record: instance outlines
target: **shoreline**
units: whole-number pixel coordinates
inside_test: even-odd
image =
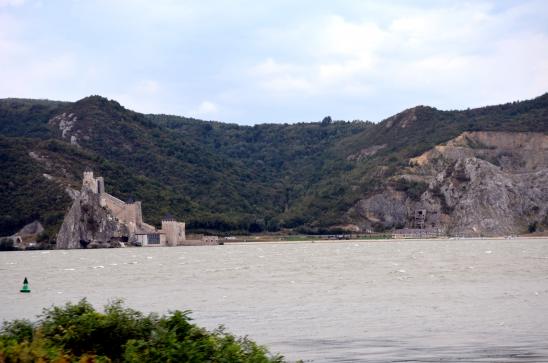
[[[437,242],[480,241],[493,240],[508,241],[517,239],[526,240],[544,240],[548,241],[548,236],[518,236],[510,238],[498,236],[499,237],[459,237],[415,238],[394,238],[338,239],[314,239],[292,240],[263,240],[241,241],[222,241],[223,243],[216,244],[192,245],[164,246],[145,247],[141,246],[129,246],[114,248],[87,248],[59,249],[55,248],[51,249],[38,249],[12,250],[0,251],[0,252],[51,251],[86,250],[109,249],[138,249],[147,248],[155,249],[163,247],[174,248],[204,247],[227,246],[234,245],[236,246],[272,244],[278,245],[295,244],[333,244],[356,243],[371,243],[390,242],[394,243],[407,242]]]
[[[544,239],[548,240],[548,236],[533,236],[527,237],[520,236],[511,238],[501,237],[462,237],[430,238],[386,239],[356,239],[334,240],[311,239],[309,240],[281,241],[274,240],[246,241],[224,242],[224,245],[249,245],[272,244],[312,244],[321,243],[325,244],[332,243],[366,243],[370,242],[374,243],[383,242],[409,242],[432,241],[437,241],[441,242],[450,241],[458,241],[465,240],[469,241],[478,240],[507,240],[522,239],[535,240]]]

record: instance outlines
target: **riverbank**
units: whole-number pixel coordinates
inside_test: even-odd
[[[307,239],[285,240],[263,239],[257,240],[235,241],[225,241],[224,245],[250,245],[273,244],[296,244],[305,243],[303,244],[314,243],[321,244],[344,243],[391,242],[408,242],[431,241],[462,241],[505,240],[511,240],[518,239],[526,241],[529,240],[544,240],[548,239],[548,236],[531,236],[525,237],[519,236],[521,237],[477,237],[473,238],[455,237],[422,238],[382,238],[376,239],[376,238],[336,240],[322,239]]]

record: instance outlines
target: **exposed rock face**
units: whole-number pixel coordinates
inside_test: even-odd
[[[387,119],[385,126],[387,128],[395,127],[406,128],[408,127],[417,120],[417,111],[421,109],[427,107],[421,106],[416,106],[416,107],[408,109],[397,114]]]
[[[380,194],[375,195],[369,198],[359,201],[355,207],[355,211],[362,217],[371,223],[366,227],[382,227],[386,228],[395,227],[403,227],[407,221],[408,210],[406,203],[407,196],[404,193],[388,190]]]
[[[353,219],[358,220],[363,228],[375,225],[387,228],[404,226],[413,227],[413,210],[423,209],[427,211],[426,226],[441,228],[451,235],[482,235],[489,236],[515,234],[527,231],[528,226],[535,223],[540,226],[548,226],[548,136],[540,133],[474,132],[466,132],[444,145],[440,145],[418,157],[410,160],[411,167],[406,170],[406,174],[397,177],[410,181],[423,183],[426,187],[418,199],[412,199],[407,193],[399,192],[388,186],[384,192],[359,201],[350,212]]]
[[[49,124],[59,128],[60,133],[62,138],[69,140],[71,144],[78,145],[79,131],[75,130],[75,126],[78,120],[78,117],[72,113],[63,113],[56,116],[49,120]]]
[[[69,211],[66,215],[57,237],[57,248],[64,249],[102,247],[116,247],[120,245],[120,237],[130,235],[126,226],[120,223],[104,208],[100,204],[100,195],[87,188],[83,188],[80,194],[74,201]]]
[[[7,238],[13,241],[14,245],[17,249],[26,249],[30,245],[35,245],[38,237],[44,230],[43,225],[38,221],[36,220],[26,225],[15,234]]]
[[[450,234],[479,235],[504,235],[522,233],[526,231],[529,223],[548,223],[548,168],[536,172],[515,174],[503,171],[498,167],[486,161],[476,158],[465,158],[455,162],[453,169],[449,168],[437,176],[435,181],[431,183],[430,188],[423,196],[423,200],[428,200],[435,204],[439,199],[440,203],[440,210],[450,216],[450,221],[446,226]]]
[[[26,237],[41,234],[44,230],[44,229],[42,225],[39,221],[33,221],[25,226],[15,234],[17,236]]]
[[[350,161],[353,160],[359,161],[367,158],[374,155],[380,150],[386,147],[386,143],[381,145],[375,145],[362,149],[357,153],[349,155],[346,159]]]
[[[65,186],[65,191],[73,201],[78,198],[79,194],[80,196],[80,191],[77,190],[73,188],[67,186],[66,188]]]

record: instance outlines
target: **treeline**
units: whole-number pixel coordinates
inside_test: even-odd
[[[206,231],[254,233],[287,230],[328,231],[338,225],[352,223],[347,211],[360,199],[376,193],[395,175],[408,165],[408,160],[437,145],[470,130],[525,131],[548,132],[548,94],[533,100],[463,111],[442,111],[422,106],[407,110],[377,124],[360,121],[334,121],[329,116],[318,122],[290,124],[271,124],[244,126],[165,115],[144,115],[126,109],[118,103],[98,96],[88,97],[74,103],[12,99],[0,100],[0,202],[4,207],[0,220],[0,235],[10,235],[27,223],[37,219],[44,223],[51,239],[70,202],[64,188],[65,184],[79,189],[83,170],[88,167],[105,177],[107,191],[124,200],[142,200],[145,221],[158,225],[166,214],[187,222],[190,231]],[[60,113],[75,114],[78,120],[71,132],[76,132],[78,145],[72,145],[47,121]],[[419,198],[425,186],[404,182],[394,186],[414,199]],[[348,157],[372,146],[382,146],[376,153],[356,160]],[[40,155],[41,159],[31,158],[31,152]],[[49,181],[44,174],[55,177]]]

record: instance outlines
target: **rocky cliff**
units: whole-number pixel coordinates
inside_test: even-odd
[[[74,201],[65,217],[57,237],[57,248],[63,249],[105,247],[118,247],[123,236],[130,235],[126,226],[120,223],[104,208],[100,204],[100,195],[93,192],[87,188],[83,188],[81,193]]]
[[[402,173],[393,177],[385,190],[380,193],[358,201],[349,212],[350,218],[362,228],[379,227],[387,228],[414,227],[414,211],[426,210],[426,227],[437,227],[451,235],[478,235],[490,236],[516,234],[548,226],[548,136],[541,133],[479,132],[466,132],[443,144],[439,145],[417,157],[410,159],[410,166]]]

